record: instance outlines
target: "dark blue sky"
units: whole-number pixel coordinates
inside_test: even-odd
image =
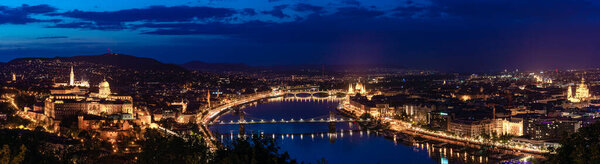
[[[115,52],[153,58],[169,63],[182,63],[192,60],[210,62],[245,63],[254,65],[307,64],[398,64],[413,67],[446,70],[472,71],[509,68],[513,69],[566,68],[599,66],[600,52],[600,3],[580,0],[529,0],[525,1],[503,0],[372,0],[365,1],[353,0],[208,0],[192,1],[136,0],[69,1],[16,0],[0,2],[0,62],[20,57],[47,57],[102,54],[110,47]]]

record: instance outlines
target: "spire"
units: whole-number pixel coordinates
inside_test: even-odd
[[[568,86],[567,97],[569,99],[571,99],[573,97],[572,94],[572,86]]]
[[[69,85],[72,86],[74,85],[75,77],[74,78],[74,73],[73,66],[71,66],[70,73]]]
[[[207,93],[207,98],[208,108],[211,108],[210,95],[210,90],[208,90]]]

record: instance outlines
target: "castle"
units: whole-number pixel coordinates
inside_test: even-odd
[[[70,116],[83,115],[88,114],[100,116],[117,115],[123,115],[123,118],[129,118],[133,113],[133,100],[131,96],[122,96],[113,94],[110,89],[110,85],[106,79],[99,83],[98,88],[98,92],[93,92],[89,90],[89,83],[86,81],[75,81],[73,67],[71,67],[70,80],[68,85],[62,84],[56,84],[57,87],[51,90],[51,94],[44,102],[44,113],[47,117],[55,119],[61,119]]]

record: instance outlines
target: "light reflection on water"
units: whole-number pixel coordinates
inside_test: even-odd
[[[276,124],[250,124],[244,125],[245,135],[260,134],[264,137],[275,138],[282,152],[288,152],[292,158],[309,163],[315,163],[323,158],[329,163],[497,163],[482,156],[472,155],[463,149],[457,150],[425,142],[413,143],[407,143],[400,140],[385,137],[377,131],[370,131],[362,128],[355,123],[335,123],[335,132],[330,132],[329,123],[280,123]],[[222,115],[218,120],[228,122],[232,120],[236,121],[240,119],[240,112],[244,112],[244,118],[248,120],[253,119],[258,120],[263,119],[267,120],[276,119],[307,119],[328,116],[330,111],[334,111],[339,119],[341,117],[335,109],[339,101],[314,101],[302,100],[298,101],[279,99],[270,99],[265,103],[255,104],[238,111],[231,111]],[[213,125],[209,127],[216,137],[223,142],[227,142],[233,139],[244,137],[244,135],[239,133],[239,125]]]

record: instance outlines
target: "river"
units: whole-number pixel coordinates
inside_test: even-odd
[[[331,128],[328,123],[278,123],[276,124],[248,124],[244,126],[244,134],[263,134],[267,137],[274,137],[282,152],[288,152],[292,158],[299,162],[312,163],[325,159],[329,163],[449,163],[496,163],[487,157],[474,155],[476,150],[468,150],[464,148],[453,146],[438,146],[446,144],[429,141],[421,141],[409,143],[387,138],[378,132],[364,129],[355,123],[335,123],[335,133],[329,133]],[[253,103],[238,110],[232,110],[221,115],[217,120],[226,122],[239,120],[242,112],[245,120],[298,119],[325,118],[329,117],[330,110],[334,112],[337,118],[343,118],[336,109],[340,101],[302,101],[286,100],[280,98],[272,98],[267,101]],[[226,142],[239,137],[239,125],[213,125],[208,127],[220,141]]]

